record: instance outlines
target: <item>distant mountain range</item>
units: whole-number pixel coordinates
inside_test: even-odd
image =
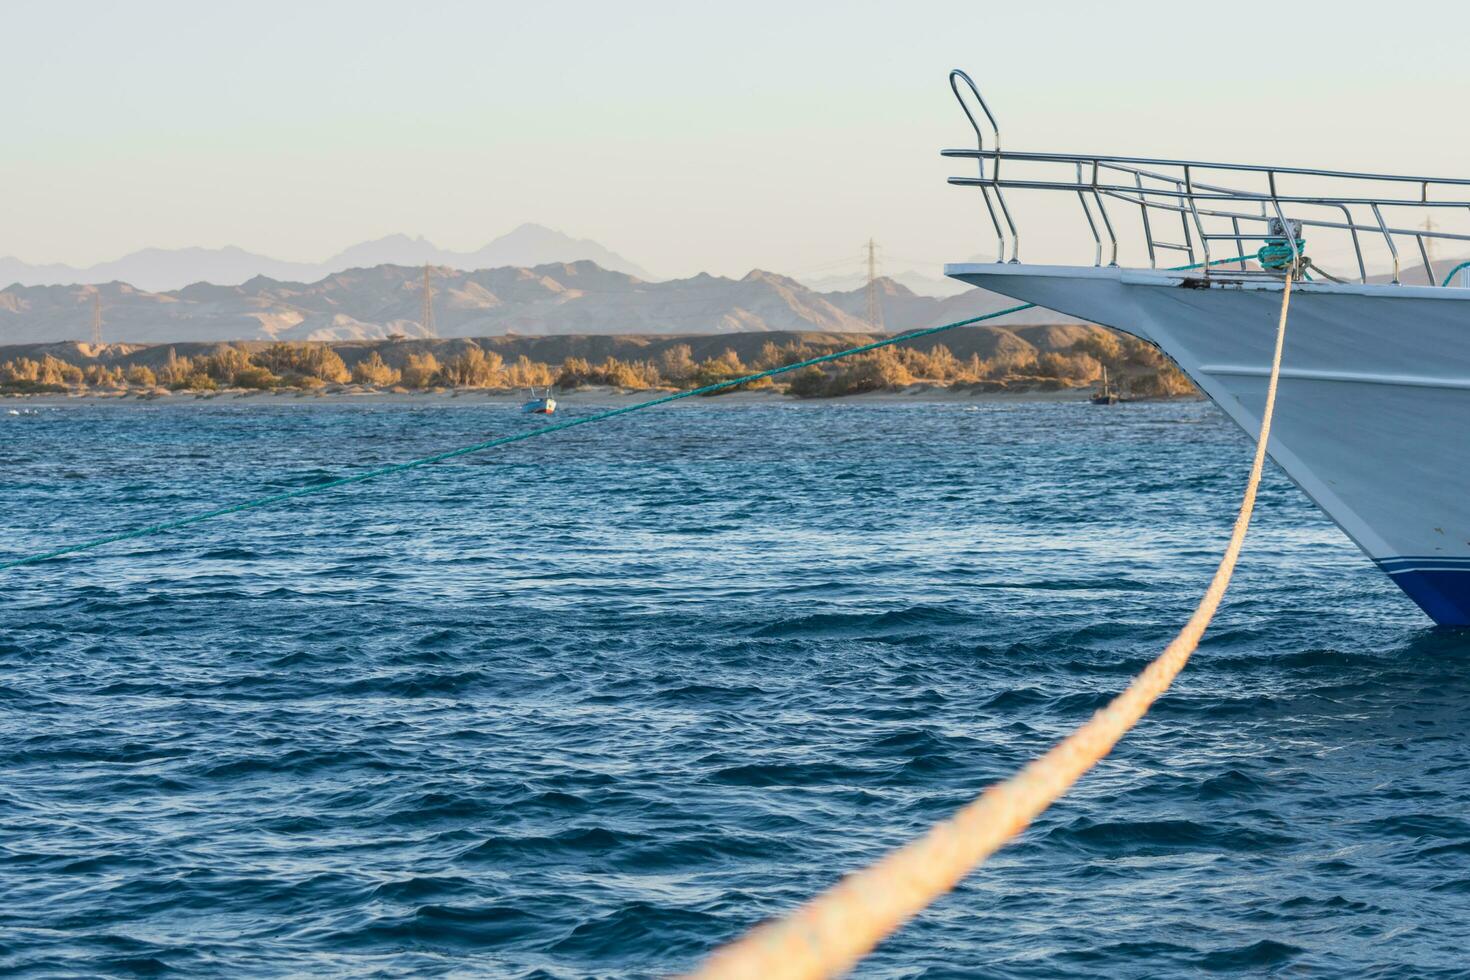
[[[114,261],[83,268],[59,264],[33,265],[12,257],[0,258],[0,284],[36,285],[123,282],[147,291],[168,291],[203,282],[219,285],[238,285],[260,276],[286,282],[314,282],[342,270],[387,264],[447,266],[464,270],[590,260],[605,268],[646,279],[650,277],[639,266],[591,240],[577,239],[540,225],[525,224],[470,253],[442,249],[423,238],[398,234],[355,245],[320,263],[294,263],[233,248],[142,249]]]
[[[938,275],[932,275],[912,270],[890,274],[884,278],[901,285],[919,295],[939,297],[958,295],[972,288],[965,283]],[[798,277],[803,284],[819,292],[848,291],[865,288],[866,277],[855,272],[847,275],[831,275],[819,277]],[[955,261],[970,261],[962,258]],[[981,258],[972,261],[986,261]]]
[[[0,345],[89,339],[94,299],[101,296],[104,341],[144,343],[250,340],[370,340],[395,336],[444,338],[586,334],[701,334],[778,331],[868,332],[865,288],[821,293],[785,276],[756,269],[739,280],[702,274],[687,279],[653,282],[588,261],[490,268],[469,272],[442,266],[433,268],[434,311],[432,332],[422,326],[422,266],[387,263],[338,271],[308,283],[257,276],[237,285],[195,284],[169,291],[150,291],[125,284],[12,286],[0,292]],[[885,330],[907,330],[967,318],[1013,305],[1013,301],[977,288],[945,298],[918,295],[901,284],[883,278],[879,283]],[[1039,309],[1008,319],[1013,324],[1066,323],[1072,319]]]

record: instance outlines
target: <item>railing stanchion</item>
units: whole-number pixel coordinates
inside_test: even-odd
[[[1395,238],[1413,238],[1430,282],[1438,278],[1431,250],[1434,241],[1470,246],[1470,233],[1441,229],[1429,218],[1420,228],[1391,227],[1384,217],[1384,208],[1453,212],[1456,218],[1470,210],[1470,200],[1431,200],[1431,187],[1463,189],[1470,197],[1470,178],[1436,178],[1156,158],[1064,153],[1002,152],[997,121],[973,81],[961,70],[950,72],[949,84],[976,136],[976,149],[942,151],[944,156],[976,160],[978,177],[950,177],[950,184],[979,187],[997,239],[997,263],[1019,263],[1019,230],[1005,193],[1008,189],[1064,191],[1076,193],[1095,244],[1094,264],[1101,266],[1105,244],[1113,267],[1118,265],[1123,246],[1107,208],[1107,197],[1138,207],[1150,269],[1158,267],[1161,250],[1187,252],[1191,264],[1206,269],[1205,275],[1250,277],[1277,274],[1273,269],[1253,267],[1245,243],[1274,241],[1279,260],[1304,261],[1302,241],[1313,239],[1313,228],[1349,234],[1360,281],[1369,282],[1363,233],[1382,235],[1393,261],[1393,283],[1403,284],[1403,262]],[[1279,184],[1298,176],[1337,182],[1333,189],[1346,188],[1353,193],[1285,194]],[[1220,173],[1252,175],[1245,188],[1200,180]],[[1238,255],[1215,265],[1213,242],[1227,240],[1238,246]],[[1179,218],[1182,240],[1169,241],[1157,235],[1171,213]],[[1358,221],[1359,207],[1370,208],[1373,220]],[[1074,173],[1057,175],[1048,168],[1065,165]],[[1287,218],[1288,209],[1306,213],[1300,218]],[[1268,186],[1263,192],[1258,182],[1263,176]]]
[[[1371,207],[1379,227],[1388,245],[1393,260],[1393,275],[1392,282],[1396,285],[1401,285],[1401,270],[1399,254],[1391,233],[1383,218],[1380,207],[1377,203],[1373,203]]]

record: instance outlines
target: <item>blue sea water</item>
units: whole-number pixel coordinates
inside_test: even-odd
[[[792,906],[940,819],[1086,718],[1159,651],[1195,604],[1227,536],[1249,458],[1249,443],[1208,405],[903,404],[727,405],[717,400],[637,415],[70,559],[0,573],[0,973],[45,976],[656,976],[691,967],[711,947]],[[1251,974],[1463,977],[1470,926],[1470,637],[1431,625],[1287,480],[1270,472],[1234,588],[1190,669],[1116,752],[1014,844],[879,949],[858,972],[873,977]],[[68,407],[0,418],[0,550],[11,556],[545,424],[506,407],[463,399],[434,406],[234,403]]]

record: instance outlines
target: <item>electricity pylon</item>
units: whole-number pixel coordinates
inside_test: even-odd
[[[430,266],[426,264],[423,271],[421,326],[426,337],[434,337],[433,296],[430,275],[431,277]]]
[[[102,317],[100,297],[100,288],[94,291],[94,299],[92,317],[92,344],[96,347],[102,346]]]
[[[873,332],[882,332],[884,325],[884,320],[881,299],[877,282],[876,243],[870,237],[867,247],[866,321]]]

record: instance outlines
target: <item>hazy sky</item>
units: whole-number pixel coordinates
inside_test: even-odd
[[[0,161],[0,255],[87,265],[143,246],[236,245],[285,259],[318,260],[355,241],[402,231],[470,249],[528,220],[597,240],[660,275],[741,274],[756,266],[794,273],[855,267],[860,242],[873,235],[884,246],[890,270],[935,266],[988,249],[973,192],[947,187],[943,178],[964,168],[937,158],[940,147],[966,144],[967,130],[944,84],[949,67],[965,66],[984,87],[1010,148],[1165,155],[1470,176],[1470,5],[1463,0],[1417,3],[932,3],[464,2],[94,2],[4,0],[0,85],[5,105]],[[1074,253],[1082,229],[1046,216],[1026,228],[1031,259]]]

